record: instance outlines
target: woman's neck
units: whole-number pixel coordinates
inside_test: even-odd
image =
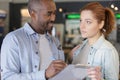
[[[99,38],[102,34],[96,34],[95,36],[88,38],[89,45],[93,45]]]

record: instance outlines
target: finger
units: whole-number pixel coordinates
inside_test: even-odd
[[[53,62],[54,66],[59,67],[64,67],[68,65],[64,62],[65,61],[60,60],[57,60]]]
[[[101,67],[97,66],[95,69],[99,72],[101,71]]]
[[[93,68],[89,68],[88,71],[88,75],[92,80],[96,79],[94,80],[100,80],[101,76],[100,67],[91,67]]]
[[[98,72],[96,71],[92,71],[88,73],[89,76],[93,78],[98,78],[102,75]]]
[[[77,46],[71,50],[73,51],[73,52],[81,46],[79,45]]]
[[[91,73],[92,71],[92,74],[94,70],[95,73],[99,73],[100,71],[100,67],[92,67],[88,69],[88,72]]]
[[[54,66],[53,67],[57,70],[61,70],[65,68],[67,66],[63,64],[54,64]]]
[[[67,64],[62,60],[53,60],[53,63],[62,63]]]
[[[52,62],[52,67],[56,70],[60,71],[66,67],[67,65],[64,61],[60,60],[56,60]]]
[[[97,75],[88,75],[88,77],[92,80],[101,80],[101,78]]]

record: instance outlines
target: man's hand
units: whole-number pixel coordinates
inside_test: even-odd
[[[52,61],[48,68],[46,70],[45,74],[46,78],[50,78],[54,76],[66,67],[67,64],[63,61],[61,60],[56,60]]]

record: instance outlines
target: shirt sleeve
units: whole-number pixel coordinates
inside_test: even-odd
[[[27,71],[24,73],[21,72],[21,67],[19,67],[23,64],[20,63],[19,55],[18,50],[19,52],[19,49],[16,37],[13,37],[15,36],[9,34],[9,35],[6,36],[3,42],[1,50],[1,80],[45,80],[45,70],[33,72],[31,71],[32,72],[27,72]]]
[[[60,59],[64,61],[65,61],[64,50],[63,52],[62,46],[59,40],[58,39],[58,38],[52,36],[52,38],[56,46],[53,48],[57,47],[59,58]],[[54,48],[54,50],[55,50],[55,49]]]
[[[111,50],[106,50],[105,54],[103,55],[105,55],[104,58],[104,74],[105,80],[118,80],[119,74],[119,59],[117,51],[114,49],[109,49]]]

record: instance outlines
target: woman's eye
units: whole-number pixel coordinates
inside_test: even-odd
[[[93,22],[90,21],[86,21],[87,24],[91,24]]]
[[[80,22],[82,21],[81,19]]]

